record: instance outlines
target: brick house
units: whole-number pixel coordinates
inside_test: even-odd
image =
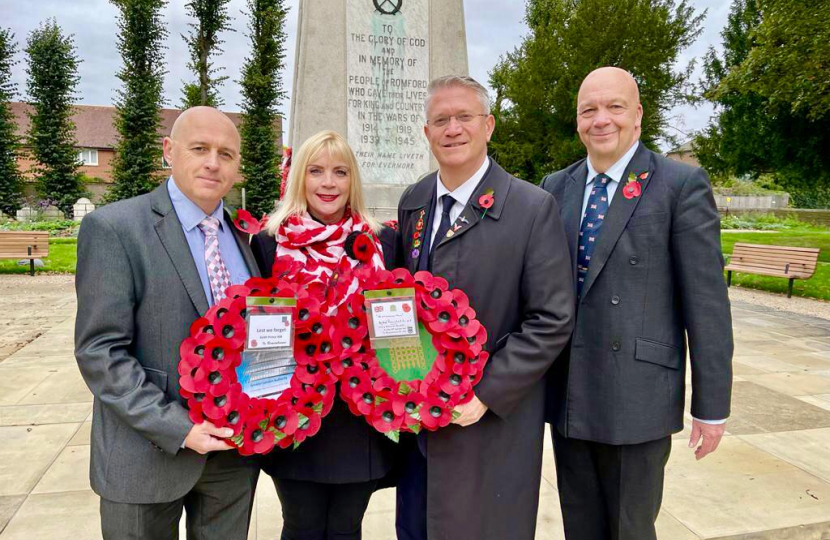
[[[112,174],[112,166],[118,134],[114,126],[115,107],[103,106],[75,105],[72,120],[76,126],[75,136],[78,146],[79,161],[83,163],[79,170],[87,177],[86,189],[93,194],[92,200],[97,203],[108,190],[113,181]],[[27,103],[13,102],[11,108],[15,118],[18,136],[24,139],[30,123],[26,112],[32,109]],[[169,134],[175,121],[182,112],[177,109],[161,109],[161,128],[159,132],[159,141]],[[34,175],[29,171],[34,161],[26,156],[24,147],[24,157],[18,160],[19,167],[29,185],[25,188],[27,195],[34,192]],[[240,113],[226,113],[238,128],[241,119]],[[282,144],[281,129],[281,120],[277,119],[277,131],[280,135],[277,144],[280,149]],[[238,190],[234,190],[229,196],[232,200],[238,198]],[[168,167],[162,159],[159,165],[160,172]],[[243,178],[239,174],[235,182],[240,183]]]

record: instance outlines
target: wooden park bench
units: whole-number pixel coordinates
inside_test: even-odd
[[[30,259],[30,274],[34,276],[34,259],[41,259],[47,257],[49,252],[49,233],[46,231],[0,231],[0,259]]]
[[[728,271],[727,280],[727,286],[731,286],[731,278],[732,272],[748,273],[785,278],[789,279],[788,290],[788,299],[792,294],[793,283],[795,279],[808,279],[815,273],[820,250],[816,248],[778,246],[774,245],[761,245],[741,243],[735,243],[729,262],[724,268]]]

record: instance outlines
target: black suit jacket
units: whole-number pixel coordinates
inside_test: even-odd
[[[691,415],[702,420],[728,418],[730,410],[733,341],[730,308],[724,280],[718,214],[706,172],[655,154],[640,144],[613,198],[596,245],[577,310],[575,330],[567,352],[549,373],[548,418],[564,436],[610,444],[633,444],[661,438],[683,429],[687,343],[690,353],[692,376]],[[558,200],[569,246],[574,277],[583,198],[587,176],[587,160],[583,160],[544,179],[541,186]],[[622,191],[630,172],[648,174],[639,197],[627,199]]]
[[[319,433],[307,440],[295,450],[284,450],[276,449],[262,459],[262,469],[274,478],[329,483],[345,483],[364,482],[381,478],[388,473],[392,466],[395,444],[373,428],[364,418],[353,415],[340,397],[339,388],[331,412],[323,419]],[[263,277],[270,277],[277,247],[276,239],[263,231],[253,239],[252,246],[253,253]],[[384,228],[379,236],[382,244],[385,262],[388,268],[393,268],[395,230]]]
[[[427,528],[430,540],[533,540],[535,531],[541,469],[544,427],[545,373],[565,346],[571,331],[574,299],[568,249],[554,198],[530,183],[514,178],[493,161],[454,225],[458,226],[451,236],[434,240],[432,273],[447,279],[451,287],[464,290],[488,334],[487,349],[491,355],[475,394],[490,408],[477,423],[466,427],[452,425],[427,434],[428,484]],[[417,225],[423,209],[428,224],[436,190],[436,174],[432,172],[404,192],[399,205],[399,257],[407,269],[414,273],[419,263],[413,252]],[[494,204],[485,212],[478,200],[487,190],[493,190]]]

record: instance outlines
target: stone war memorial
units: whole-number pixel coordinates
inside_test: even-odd
[[[424,101],[429,80],[443,75],[468,73],[463,0],[348,0],[341,2],[326,0],[300,0],[298,15],[297,49],[291,107],[290,146],[297,148],[310,136],[321,130],[331,129],[346,137],[356,155],[365,187],[367,205],[382,220],[395,218],[398,200],[404,189],[434,167],[423,131],[425,120]]]

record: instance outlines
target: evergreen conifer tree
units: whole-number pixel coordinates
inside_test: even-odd
[[[14,59],[17,49],[13,33],[7,29],[0,28],[0,212],[12,216],[20,207],[20,200],[22,196],[22,176],[17,165],[17,158],[19,154],[19,140],[16,134],[16,126],[10,103],[14,99],[17,90],[16,84],[11,81],[11,69],[17,63]]]
[[[166,0],[110,0],[120,11],[118,23],[119,31],[117,45],[124,65],[117,75],[124,85],[117,94],[115,126],[120,136],[113,162],[114,185],[108,196],[108,200],[120,200],[146,193],[157,187],[161,176],[162,154],[160,135],[160,110],[163,104],[163,79],[166,72],[163,51],[167,32],[163,23],[161,11],[167,4]]]
[[[219,47],[223,42],[219,37],[219,33],[228,30],[232,30],[229,25],[230,18],[227,6],[230,0],[191,0],[185,5],[189,15],[195,18],[198,22],[189,24],[192,29],[188,36],[181,35],[187,42],[191,57],[188,67],[197,75],[197,83],[184,83],[182,109],[200,105],[218,107],[224,103],[218,94],[218,89],[228,77],[224,76],[214,76],[220,70],[214,67],[210,58],[224,51]]]
[[[248,0],[250,19],[248,27],[251,41],[251,52],[244,65],[240,83],[242,87],[242,123],[240,129],[241,139],[242,172],[245,182],[248,209],[257,217],[272,210],[279,195],[279,169],[280,154],[277,143],[280,134],[276,131],[276,121],[279,117],[278,108],[285,95],[281,78],[285,55],[284,42],[286,37],[284,28],[287,11],[282,0]]]
[[[79,61],[76,55],[74,42],[71,36],[64,37],[56,21],[52,19],[42,24],[28,36],[26,51],[28,57],[27,76],[27,90],[31,107],[28,144],[36,164],[33,169],[36,176],[39,196],[55,203],[68,218],[71,214],[73,204],[85,193],[79,171],[80,164],[75,136],[75,126],[71,119],[73,112],[74,94],[79,78],[77,71]]]

